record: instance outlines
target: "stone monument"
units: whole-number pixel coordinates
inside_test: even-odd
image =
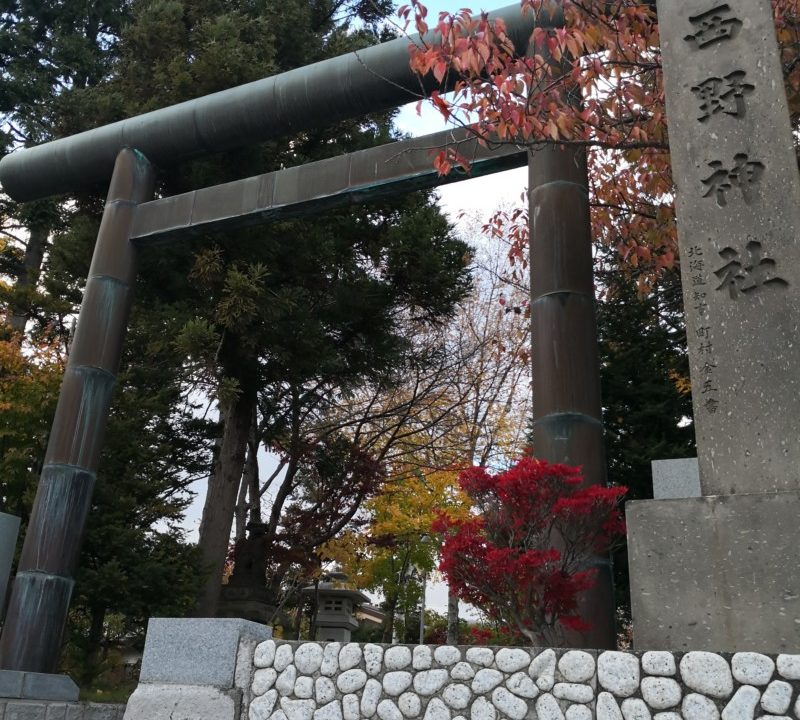
[[[233,572],[227,584],[222,584],[217,616],[224,618],[239,618],[255,622],[269,623],[275,611],[275,605],[271,602],[269,590],[266,585],[267,560],[269,553],[266,536],[266,524],[253,522],[247,524],[248,536],[238,541],[234,548],[234,567]]]
[[[769,0],[661,0],[658,5],[673,174],[677,188],[678,227],[702,497],[633,502],[628,507],[634,631],[636,647],[782,651],[800,646],[800,571],[796,560],[800,539],[800,344],[797,340],[800,306],[800,183]]]

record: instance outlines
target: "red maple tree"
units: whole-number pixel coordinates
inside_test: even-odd
[[[465,520],[452,520],[442,513],[432,527],[434,531],[444,534],[440,567],[450,586],[460,598],[480,608],[492,617],[514,628],[534,645],[557,645],[562,638],[564,628],[581,631],[589,628],[577,611],[580,594],[595,585],[595,572],[587,566],[592,556],[604,553],[626,532],[618,503],[627,490],[623,487],[585,486],[579,469],[526,457],[506,471],[493,475],[484,468],[477,467],[462,471],[458,483],[474,502],[477,514]]]
[[[397,12],[405,26],[433,34],[409,44],[411,68],[422,76],[432,73],[437,80],[454,80],[454,91],[447,96],[434,91],[427,99],[449,122],[466,126],[487,144],[510,142],[527,146],[533,151],[545,144],[586,146],[588,153],[593,238],[617,249],[625,270],[636,275],[641,293],[647,292],[663,271],[673,268],[678,252],[661,62],[658,19],[654,0],[521,0],[522,12],[533,14],[537,20],[527,56],[517,55],[502,21],[465,9],[431,18],[421,0],[411,0]],[[800,5],[797,0],[772,0],[775,23],[793,126],[800,122]],[[485,226],[489,233],[512,241],[511,260],[524,268],[528,238],[527,210],[519,209],[511,213],[499,212]],[[457,163],[469,169],[469,158],[459,154],[456,146],[440,151],[433,164],[444,175]]]

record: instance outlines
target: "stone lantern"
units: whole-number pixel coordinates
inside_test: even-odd
[[[305,596],[317,598],[316,629],[315,639],[321,641],[330,641],[349,642],[351,638],[351,632],[358,628],[359,624],[355,617],[355,610],[357,606],[368,603],[370,599],[365,594],[353,588],[347,583],[348,575],[338,572],[333,572],[325,575],[323,579],[315,586],[307,586],[301,591]]]

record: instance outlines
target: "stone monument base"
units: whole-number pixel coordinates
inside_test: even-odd
[[[9,699],[74,702],[78,700],[79,694],[79,689],[69,676],[61,674],[54,674],[0,669],[0,699],[5,700]]]
[[[123,720],[239,720],[242,707],[248,707],[251,692],[250,687],[254,652],[257,644],[271,637],[271,629],[259,624],[240,619],[176,619],[154,618],[149,621],[139,685],[128,702]]]
[[[800,493],[790,492],[661,500],[630,501],[626,506],[634,643],[636,649],[796,652],[800,644]]]
[[[270,622],[275,612],[276,606],[271,601],[271,595],[266,587],[255,587],[244,585],[234,585],[228,584],[221,587],[220,599],[218,604],[217,617],[224,618],[237,618],[265,624]]]

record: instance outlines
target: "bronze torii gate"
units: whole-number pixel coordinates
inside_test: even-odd
[[[462,173],[439,179],[432,168],[428,149],[457,144],[462,154],[473,159],[473,176],[529,164],[534,422],[534,445],[539,458],[582,466],[588,483],[605,483],[585,151],[548,146],[531,155],[528,150],[506,145],[489,151],[462,132],[450,132],[404,141],[163,199],[152,200],[156,169],[204,152],[216,152],[406,103],[439,86],[431,77],[420,80],[409,68],[406,38],[393,41],[15,153],[0,160],[0,180],[9,196],[21,202],[111,181],[74,338],[0,644],[0,669],[49,673],[56,669],[112,391],[131,305],[138,249],[152,242],[314,212],[345,203],[360,202],[382,193],[405,191],[465,179]],[[597,648],[614,647],[613,602],[608,564],[599,558],[600,583],[584,605],[595,629],[574,643]],[[515,5],[491,14],[504,20],[517,50],[525,53],[534,22]],[[555,28],[564,21],[558,16],[540,20]]]

